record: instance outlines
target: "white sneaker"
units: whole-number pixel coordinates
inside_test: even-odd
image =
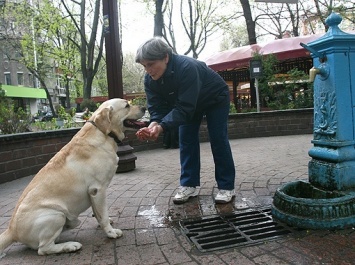
[[[231,201],[234,196],[235,198],[235,193],[234,189],[232,190],[219,190],[219,191],[215,198],[215,203],[227,203]]]
[[[173,199],[173,202],[176,204],[182,204],[186,202],[190,197],[194,197],[197,196],[197,192],[195,187],[191,187],[181,186],[180,185],[179,190],[176,194]]]

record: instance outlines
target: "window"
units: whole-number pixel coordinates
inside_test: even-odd
[[[8,73],[3,74],[5,75],[5,84],[7,85],[11,85],[11,75],[12,74]]]
[[[33,76],[31,73],[28,74],[29,86],[36,87],[35,84]]]
[[[15,51],[15,57],[16,59],[20,59],[22,57],[20,52],[19,51]]]
[[[23,73],[18,72],[17,74],[17,78],[18,84],[19,86],[23,86],[24,85],[23,74]]]

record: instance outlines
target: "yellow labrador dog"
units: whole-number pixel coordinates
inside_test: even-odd
[[[116,141],[124,139],[124,131],[135,124],[134,120],[140,119],[144,115],[145,109],[138,106],[132,106],[124,99],[112,99],[105,102],[95,111],[90,119],[72,139],[69,143],[65,146],[42,168],[25,189],[16,206],[8,228],[0,236],[0,255],[4,256],[3,250],[14,242],[20,242],[38,251],[39,255],[78,251],[83,246],[78,242],[68,242],[56,244],[56,240],[64,228],[73,228],[80,224],[78,216],[91,206],[96,219],[109,238],[117,238],[122,236],[122,230],[111,227],[106,201],[106,191],[116,171],[118,162]]]

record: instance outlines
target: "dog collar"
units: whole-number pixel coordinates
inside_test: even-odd
[[[122,141],[118,139],[118,138],[112,131],[107,135],[110,137],[114,139],[117,144],[122,144]],[[102,132],[97,126],[95,122],[91,120],[86,121],[90,123]]]

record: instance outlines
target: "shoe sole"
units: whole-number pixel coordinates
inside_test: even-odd
[[[183,204],[187,202],[190,198],[193,198],[197,196],[199,194],[195,193],[191,195],[185,200],[179,200],[173,199],[173,203],[176,204]]]

